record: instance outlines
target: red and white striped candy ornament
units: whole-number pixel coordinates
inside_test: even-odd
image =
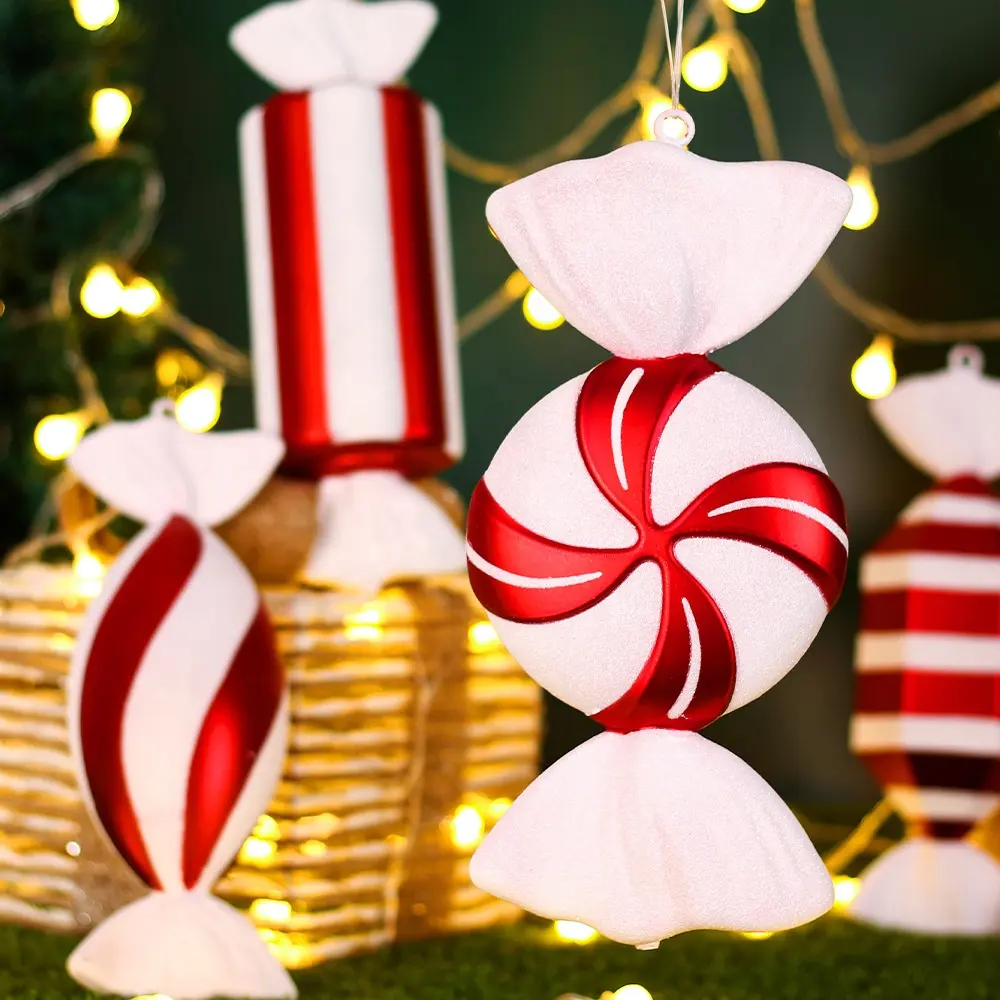
[[[294,998],[295,986],[245,916],[210,893],[271,799],[282,769],[287,742],[288,698],[274,634],[257,588],[244,567],[209,528],[237,514],[271,476],[284,450],[279,440],[257,431],[197,436],[182,429],[167,412],[156,412],[148,419],[105,427],[84,439],[69,462],[76,475],[111,506],[147,525],[119,556],[86,614],[68,677],[69,732],[79,787],[98,827],[151,892],[103,921],[75,950],[67,963],[70,974],[87,989],[122,995],[161,994],[180,1000],[220,997]]]
[[[983,356],[977,348],[954,347],[946,371],[905,379],[890,396],[872,403],[872,413],[892,442],[916,465],[934,477],[937,485],[911,503],[888,534],[863,558],[861,566],[862,616],[856,659],[858,677],[851,743],[908,825],[909,837],[869,866],[851,910],[858,919],[884,926],[935,934],[1000,934],[1000,863],[964,838],[1000,805],[1000,500],[988,484],[1000,474],[1000,446],[996,428],[1000,415],[1000,381],[983,375]]]
[[[447,514],[408,480],[435,475],[462,457],[464,442],[442,127],[439,113],[408,88],[393,85],[404,76],[436,24],[437,9],[425,0],[297,0],[265,6],[235,26],[230,42],[247,64],[282,92],[244,117],[240,133],[253,354],[258,425],[282,436],[287,446],[284,473],[320,482],[319,535],[303,575],[311,582],[374,588],[392,578],[458,570],[464,562],[462,540]]]
[[[691,928],[773,931],[811,920],[832,906],[832,882],[804,832],[775,793],[739,759],[695,732],[775,685],[807,649],[843,585],[847,546],[843,505],[808,438],[776,403],[706,359],[705,353],[741,337],[792,294],[835,236],[851,203],[841,180],[814,168],[792,163],[717,164],[665,143],[645,141],[596,160],[565,163],[503,188],[488,203],[489,222],[529,280],[581,331],[617,356],[549,394],[521,420],[501,447],[472,500],[467,545],[471,581],[504,642],[528,673],[554,695],[596,719],[608,729],[548,769],[511,807],[472,859],[471,877],[478,886],[548,918],[583,921],[613,939],[644,948]]]

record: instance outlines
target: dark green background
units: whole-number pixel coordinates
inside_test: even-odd
[[[649,14],[649,0],[439,0],[442,23],[411,77],[416,87],[442,109],[449,134],[460,146],[485,157],[516,160],[561,136],[631,71]],[[247,337],[235,131],[240,113],[270,92],[227,48],[226,35],[235,20],[259,6],[259,0],[144,0],[151,41],[145,105],[137,112],[152,119],[169,188],[161,240],[175,254],[168,272],[185,312],[243,346]],[[874,176],[883,210],[877,225],[866,233],[842,233],[833,258],[860,289],[920,318],[957,318],[1000,313],[1000,199],[1000,119],[995,115],[915,160],[880,170]],[[763,328],[720,355],[724,365],[778,399],[811,435],[847,499],[855,554],[869,546],[925,482],[881,437],[849,382],[850,365],[868,342],[864,330],[838,311],[811,282]],[[1000,5],[994,0],[819,0],[819,11],[856,122],[867,138],[890,140],[1000,76]],[[712,732],[766,775],[787,797],[862,800],[874,790],[845,747],[851,692],[851,653],[857,606],[853,564],[849,589],[805,661],[776,690],[717,725]],[[543,394],[601,359],[601,352],[567,327],[551,334],[534,331],[515,310],[462,349],[470,452],[451,478],[467,493],[514,422]],[[846,173],[848,166],[836,152],[797,37],[791,0],[769,0],[761,11],[739,20],[760,53],[786,156]],[[512,266],[482,220],[487,188],[452,175],[451,188],[460,307],[464,312],[496,287]],[[725,160],[755,156],[749,121],[733,80],[712,95],[686,93],[684,100],[698,120],[697,153]],[[588,722],[560,705],[551,712],[550,759],[591,732]],[[944,347],[901,351],[900,370],[935,367],[944,361]],[[249,420],[249,392],[234,389],[226,398],[226,421]],[[1000,372],[1000,355],[991,355],[992,370]]]

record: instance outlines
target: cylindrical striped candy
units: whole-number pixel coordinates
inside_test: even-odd
[[[75,471],[98,495],[117,500],[131,517],[154,521],[126,547],[105,579],[101,594],[90,606],[72,660],[68,684],[70,738],[82,793],[98,826],[151,893],[102,923],[73,953],[67,967],[79,983],[96,990],[127,995],[158,993],[180,998],[295,996],[294,986],[242,915],[209,894],[268,803],[282,771],[288,727],[288,696],[273,631],[254,581],[209,525],[249,499],[280,457],[280,448],[235,434],[230,456],[216,449],[228,435],[197,439],[162,414],[130,426],[111,426],[85,439],[72,461]],[[238,482],[219,482],[233,472],[232,462],[244,466]]]
[[[439,113],[411,90],[393,84],[404,75],[436,24],[436,9],[422,0],[367,5],[352,0],[302,0],[269,5],[236,25],[230,40],[241,57],[282,92],[243,117],[240,145],[258,426],[280,435],[286,444],[285,473],[321,482],[318,538],[303,575],[309,582],[374,588],[392,578],[456,570],[463,562],[461,539],[442,511],[406,480],[436,475],[463,457],[464,437],[442,127]]]
[[[867,870],[853,912],[872,923],[934,933],[1000,933],[1000,866],[964,838],[1000,805],[1000,501],[987,483],[996,473],[994,448],[980,448],[982,420],[1000,415],[1000,392],[994,380],[982,376],[982,356],[972,349],[958,348],[945,372],[909,379],[872,409],[878,422],[909,457],[940,480],[935,487],[912,502],[886,536],[861,560],[861,624],[856,653],[857,689],[851,743],[907,825],[910,839]]]
[[[460,459],[464,449],[441,121],[437,111],[410,90],[344,84],[308,93],[281,94],[247,114],[240,129],[258,426],[282,435],[287,447],[285,471],[314,479],[355,470],[390,469],[412,477],[436,474]]]

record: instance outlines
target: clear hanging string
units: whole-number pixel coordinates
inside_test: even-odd
[[[683,55],[684,0],[677,0],[676,5],[677,16],[676,35],[675,40],[671,41],[667,0],[660,0],[666,38],[668,62],[672,84],[671,99],[674,108],[680,108],[680,99],[681,71]]]
[[[680,147],[686,148],[695,135],[695,123],[690,114],[682,108],[680,102],[683,56],[684,0],[676,0],[677,21],[674,39],[671,38],[667,0],[660,0],[666,38],[668,64],[671,78],[671,108],[661,114],[654,123],[653,132],[656,140]]]

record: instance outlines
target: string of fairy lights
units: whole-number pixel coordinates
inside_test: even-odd
[[[879,217],[880,207],[872,175],[875,168],[909,159],[1000,109],[1000,80],[898,139],[878,144],[864,139],[853,124],[833,61],[822,34],[814,0],[795,0],[796,23],[817,88],[821,96],[836,146],[850,165],[845,176],[855,198],[844,227],[857,231],[869,229]],[[668,72],[665,66],[660,0],[655,0],[640,61],[622,88],[600,104],[565,137],[545,151],[515,164],[492,163],[453,147],[449,148],[449,165],[457,172],[488,185],[503,184],[583,151],[620,117],[634,119],[620,142],[652,137],[652,123],[672,104],[665,91]],[[709,92],[719,89],[732,74],[745,99],[762,157],[780,158],[780,147],[773,115],[763,85],[759,60],[747,36],[740,30],[737,15],[751,14],[763,7],[766,0],[700,0],[686,16],[682,78],[694,91]],[[831,299],[872,333],[872,342],[851,369],[855,390],[869,399],[887,395],[895,385],[895,342],[947,342],[1000,339],[1000,318],[949,322],[920,322],[860,295],[824,259],[814,275]],[[559,327],[563,318],[517,271],[463,319],[460,333],[468,338],[520,302],[527,321],[542,331]]]

